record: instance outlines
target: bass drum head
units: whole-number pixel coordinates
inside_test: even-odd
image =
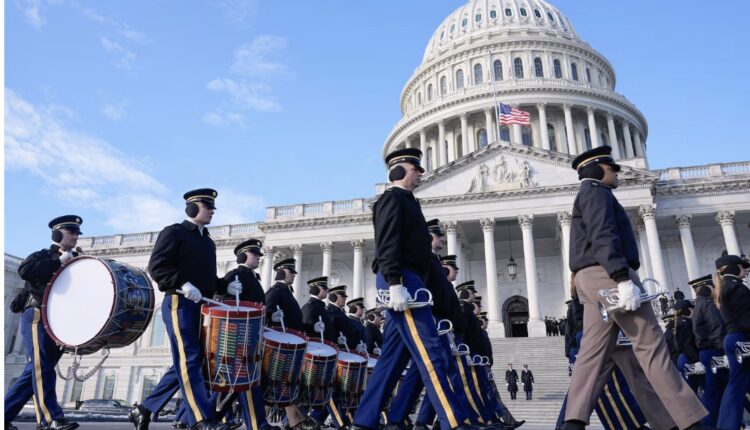
[[[48,290],[44,300],[47,329],[54,339],[66,346],[74,347],[82,345],[94,339],[105,326],[110,318],[115,299],[115,288],[112,275],[108,265],[97,258],[87,257],[79,257],[65,265],[57,275]]]

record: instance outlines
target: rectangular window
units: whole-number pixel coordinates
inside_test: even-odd
[[[153,391],[158,382],[156,376],[144,376],[142,385],[141,396],[141,401],[147,398]]]
[[[150,347],[160,347],[165,346],[166,342],[166,331],[165,326],[163,320],[161,316],[161,312],[159,309],[154,315],[152,319],[152,330],[150,339],[149,344]]]
[[[73,383],[72,389],[71,389],[69,398],[69,402],[73,402],[74,403],[81,400],[82,390],[83,386],[83,382],[79,381],[74,378],[72,383]]]
[[[109,374],[104,376],[102,387],[102,391],[101,398],[109,400],[113,399],[114,395],[115,381],[115,374]]]

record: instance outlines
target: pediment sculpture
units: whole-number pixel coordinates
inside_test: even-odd
[[[503,155],[494,160],[492,164],[487,162],[479,165],[469,188],[468,193],[476,193],[522,189],[536,186],[536,184],[532,179],[533,169],[528,161],[511,158],[512,162],[507,161]]]

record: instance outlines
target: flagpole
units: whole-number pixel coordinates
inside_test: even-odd
[[[490,63],[491,77],[493,92],[494,108],[496,116],[495,121],[495,125],[494,127],[496,131],[496,142],[500,142],[499,114],[498,110],[497,97],[496,99],[495,74],[494,65],[492,59],[492,52],[490,49],[489,53],[490,57]]]

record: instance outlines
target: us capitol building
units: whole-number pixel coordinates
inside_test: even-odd
[[[569,167],[573,157],[590,148],[608,144],[623,167],[616,195],[628,212],[639,239],[642,277],[652,277],[672,291],[678,288],[692,295],[687,280],[711,273],[714,259],[725,249],[736,255],[750,242],[750,161],[650,170],[648,160],[648,125],[645,116],[626,97],[616,92],[616,74],[608,59],[580,38],[570,21],[556,8],[543,0],[472,0],[459,7],[439,25],[428,42],[421,62],[403,88],[399,102],[403,115],[383,142],[382,155],[401,147],[421,148],[427,171],[416,193],[427,219],[440,218],[447,234],[447,254],[456,254],[460,268],[458,283],[474,278],[490,320],[490,334],[499,337],[545,335],[544,316],[563,317],[570,273],[567,265],[572,205],[578,189],[577,174]],[[329,201],[268,208],[264,222],[210,227],[216,245],[220,275],[236,266],[232,247],[251,236],[263,240],[265,256],[260,269],[264,289],[271,285],[273,261],[295,257],[299,274],[293,288],[301,305],[308,300],[306,280],[323,275],[331,276],[332,284],[347,284],[349,297],[365,296],[368,308],[375,304],[375,278],[370,269],[374,247],[370,205],[386,187],[379,183],[374,195],[342,201]],[[84,383],[58,380],[58,398],[68,406],[77,399],[112,397],[134,402],[147,395],[170,364],[169,348],[158,304],[152,324],[135,344],[113,352],[99,373]],[[82,238],[78,243],[87,253],[145,268],[158,232]],[[17,315],[6,312],[6,387],[25,365]],[[495,103],[505,103],[531,114],[531,126],[496,126]],[[5,255],[6,306],[22,285],[16,272],[20,259]],[[101,357],[96,354],[83,358],[83,372]],[[67,355],[61,362],[63,372],[72,361]]]

